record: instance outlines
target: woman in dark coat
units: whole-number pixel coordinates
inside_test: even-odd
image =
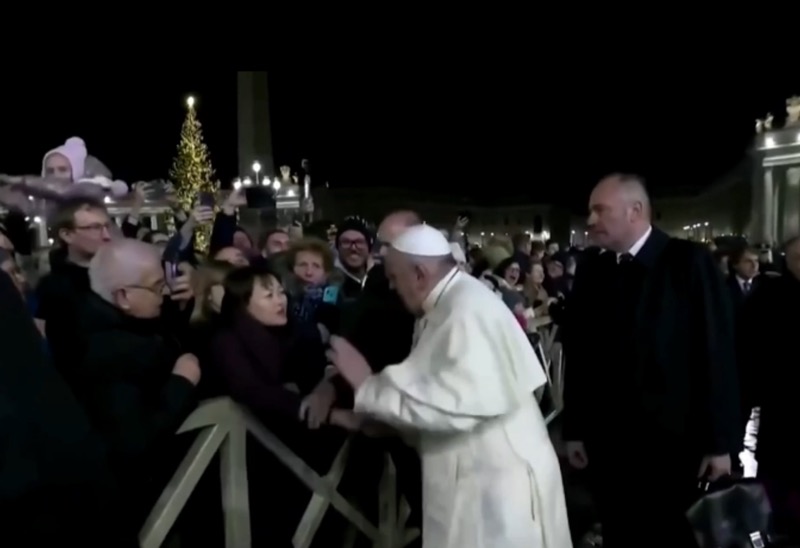
[[[246,407],[296,454],[319,473],[326,474],[346,437],[346,432],[337,426],[355,426],[351,412],[335,408],[337,394],[334,385],[327,379],[324,347],[317,329],[298,330],[289,323],[287,298],[277,275],[262,267],[252,266],[233,271],[226,278],[222,309],[223,328],[215,335],[212,345],[214,362],[228,395]],[[248,444],[248,468],[251,496],[252,515],[270,516],[269,523],[254,524],[254,545],[259,544],[262,533],[264,545],[277,541],[279,546],[289,540],[309,499],[310,492],[271,455],[256,443]]]

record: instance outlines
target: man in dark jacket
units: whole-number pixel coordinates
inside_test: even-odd
[[[414,317],[408,312],[396,292],[391,287],[381,264],[374,266],[368,273],[363,289],[357,300],[350,308],[345,316],[344,335],[364,356],[370,365],[379,371],[389,365],[399,363],[410,354],[414,325]],[[383,254],[385,245],[390,242],[406,228],[422,223],[419,217],[415,212],[405,211],[398,211],[387,216],[379,227],[378,236]]]
[[[51,365],[44,352],[41,337],[27,311],[19,293],[7,275],[0,273],[0,345],[3,355],[0,370],[0,469],[0,515],[5,547],[72,544],[90,547],[113,546],[138,546],[135,533],[116,526],[122,517],[117,502],[117,492],[109,470],[102,442],[90,426],[86,416],[67,385]]]
[[[674,239],[651,225],[650,200],[639,177],[619,174],[607,177],[596,186],[590,198],[589,228],[593,242],[608,250],[580,266],[569,302],[564,344],[567,362],[564,400],[563,433],[570,462],[575,468],[587,468],[596,481],[595,492],[603,527],[603,544],[609,547],[639,545],[651,547],[696,546],[685,513],[697,494],[698,480],[714,481],[731,472],[730,454],[740,446],[743,435],[740,419],[738,377],[734,356],[732,311],[723,281],[708,249],[688,241]]]
[[[160,251],[151,245],[128,238],[108,243],[93,258],[88,268],[92,294],[87,297],[81,316],[81,327],[86,349],[73,377],[73,388],[108,447],[113,470],[130,505],[130,517],[134,523],[145,516],[157,493],[163,488],[162,475],[173,473],[176,462],[169,462],[166,453],[178,428],[195,405],[195,387],[201,376],[196,356],[183,353],[177,340],[170,337],[170,331],[161,318],[163,296],[168,290],[160,260]]]
[[[369,271],[362,291],[346,315],[344,330],[344,335],[364,356],[372,367],[379,371],[390,365],[399,363],[407,358],[411,350],[415,319],[403,304],[399,296],[391,287],[383,266],[379,263]],[[420,518],[421,500],[421,470],[418,454],[398,438],[388,438],[384,447],[390,452],[397,468],[399,483],[412,510],[412,521],[416,522]],[[412,211],[397,211],[387,216],[379,226],[378,237],[383,255],[388,244],[407,228],[421,223],[420,217]]]

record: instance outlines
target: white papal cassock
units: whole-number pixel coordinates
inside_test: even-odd
[[[355,409],[403,429],[417,431],[423,470],[423,545],[428,548],[571,548],[571,544],[560,467],[541,412],[532,392],[547,381],[529,341],[505,304],[479,281],[454,269],[437,285],[425,301],[418,342],[406,360],[368,378],[356,393]]]

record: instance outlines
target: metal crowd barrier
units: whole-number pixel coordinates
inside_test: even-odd
[[[144,548],[156,548],[162,545],[214,455],[220,450],[222,495],[226,548],[251,548],[250,516],[246,456],[246,440],[248,432],[273,454],[312,491],[312,496],[293,538],[293,547],[298,548],[309,548],[328,508],[332,506],[350,522],[347,545],[354,544],[359,532],[371,540],[375,548],[401,548],[413,542],[420,534],[419,530],[405,528],[411,510],[405,500],[398,500],[396,485],[396,471],[392,460],[387,453],[379,494],[379,522],[377,526],[368,520],[338,492],[337,488],[345,469],[351,441],[345,443],[325,476],[320,476],[245,409],[228,398],[217,398],[203,402],[187,419],[177,433],[201,430],[198,436],[154,506],[139,534],[140,545]]]

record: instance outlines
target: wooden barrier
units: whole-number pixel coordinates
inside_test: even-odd
[[[338,492],[337,488],[345,470],[350,447],[350,439],[343,445],[326,476],[320,476],[245,409],[228,398],[217,398],[202,403],[185,421],[177,433],[202,430],[159,498],[140,532],[139,538],[142,548],[157,548],[161,546],[216,452],[221,451],[221,476],[226,548],[250,548],[251,541],[246,460],[246,440],[248,432],[272,453],[313,492],[311,499],[293,537],[293,547],[307,548],[311,543],[328,508],[332,506],[351,523],[349,538],[354,542],[359,532],[370,539],[376,548],[402,548],[419,536],[419,531],[404,529],[409,514],[407,504],[401,501],[399,512],[394,465],[387,454],[381,486],[378,527],[371,523]]]

